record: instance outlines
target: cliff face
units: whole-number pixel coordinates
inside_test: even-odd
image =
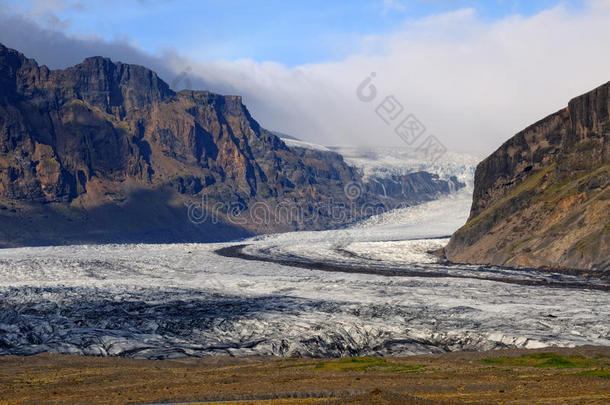
[[[113,62],[107,58],[93,57],[76,66],[63,70],[51,70],[0,44],[0,246],[31,244],[119,241],[165,242],[223,240],[257,233],[326,228],[357,219],[363,203],[384,203],[388,200],[363,188],[349,197],[344,190],[347,185],[361,180],[359,174],[336,153],[314,154],[289,149],[279,138],[263,128],[255,121],[237,96],[224,96],[203,91],[174,92],[153,72],[143,67]],[[331,204],[357,207],[338,219],[328,208]],[[194,218],[187,216],[187,206],[199,205]],[[443,192],[447,184],[431,182],[431,187]],[[415,202],[422,198],[413,193],[404,200]]]
[[[610,269],[610,82],[598,88],[572,100],[566,108],[546,118],[517,134],[479,164],[476,170],[472,209],[467,223],[453,235],[445,251],[446,257],[453,262],[487,263],[502,265],[543,266],[590,269]]]

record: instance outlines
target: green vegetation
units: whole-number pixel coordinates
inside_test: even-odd
[[[590,139],[577,143],[574,147],[574,149],[578,152],[582,152],[592,150],[596,148],[596,147],[600,147],[600,143],[598,140],[594,139]]]
[[[130,128],[128,123],[124,121],[120,121],[115,124],[115,128],[116,128],[123,131],[128,132],[130,131]]]
[[[489,358],[481,360],[484,363],[511,366],[519,366],[545,368],[585,368],[597,365],[596,361],[577,355],[565,357],[554,353],[546,352],[548,353],[539,353],[511,358],[512,357]]]
[[[322,362],[316,364],[314,368],[319,370],[340,371],[373,371],[406,372],[413,372],[422,370],[424,366],[416,365],[412,365],[390,362],[382,358],[372,357],[351,357],[337,360]]]
[[[604,229],[589,234],[580,240],[575,246],[576,249],[584,253],[595,253],[595,250],[599,248],[599,244],[602,237],[610,232],[610,224],[606,224]]]
[[[509,224],[513,215],[525,207],[540,203],[544,204],[544,210],[550,212],[558,208],[560,202],[565,201],[568,207],[575,204],[583,206],[597,199],[603,201],[610,192],[604,189],[605,180],[610,173],[610,165],[601,163],[585,173],[576,172],[559,178],[549,177],[557,163],[552,163],[548,166],[538,171],[533,171],[523,180],[506,191],[505,195],[490,205],[456,232],[456,236],[463,239],[464,243],[469,244],[476,240],[504,221]],[[513,224],[512,234],[521,236],[512,240],[501,251],[509,256],[514,256],[522,252],[535,237],[531,235],[524,235],[528,229],[526,221],[518,219]],[[587,257],[596,257],[596,253],[599,249],[599,240],[610,231],[608,225],[604,228],[602,223],[602,227],[595,229],[578,241],[574,248]],[[573,214],[552,225],[545,232],[552,235],[563,235],[568,227],[577,227],[577,221],[583,221],[577,209]],[[567,200],[580,194],[583,200]]]
[[[489,229],[495,225],[499,218],[505,218],[513,212],[519,209],[522,202],[527,200],[526,196],[532,193],[537,189],[547,173],[556,165],[553,163],[548,166],[531,174],[519,184],[513,187],[510,192],[494,204],[488,207],[473,219],[469,221],[461,228],[456,232],[462,235],[476,228],[480,229],[485,228]]]
[[[578,178],[567,178],[560,182],[556,182],[548,186],[536,200],[537,201],[544,201],[550,207],[554,207],[557,202],[570,196],[577,194],[580,187],[590,181],[594,177],[601,175],[605,172],[610,174],[610,165],[602,165],[592,170],[588,173]]]
[[[46,172],[49,173],[57,173],[60,171],[61,167],[59,163],[56,159],[52,157],[48,157],[43,159],[40,164],[42,169]]]
[[[514,243],[510,246],[509,251],[511,255],[515,253],[521,246],[532,240],[532,237],[528,237],[528,238],[521,240],[518,241]]]
[[[575,374],[575,375],[590,376],[604,378],[606,379],[610,379],[610,371],[606,369],[593,369],[589,370],[585,370]]]
[[[84,100],[77,99],[73,99],[64,105],[64,108],[69,108],[75,106],[86,106],[86,104]]]

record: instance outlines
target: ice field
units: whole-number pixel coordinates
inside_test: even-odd
[[[145,358],[166,358],[220,354],[298,356],[393,355],[515,347],[570,346],[587,344],[610,345],[610,312],[608,280],[515,269],[442,265],[428,251],[445,245],[447,236],[465,222],[471,200],[467,191],[422,205],[390,212],[344,230],[280,234],[223,244],[125,245],[46,247],[0,250],[0,354],[29,354],[46,351]],[[214,251],[237,244],[244,245],[243,252],[262,261],[220,256]],[[315,262],[342,266],[346,271],[316,270]],[[367,274],[365,270],[390,269],[400,275]],[[299,267],[274,263],[283,260],[314,265]],[[364,272],[349,272],[349,268],[358,268]]]

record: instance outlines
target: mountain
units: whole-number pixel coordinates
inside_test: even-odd
[[[452,262],[487,263],[502,265],[573,268],[577,269],[608,270],[610,266],[610,82],[592,91],[570,101],[568,107],[543,119],[514,136],[478,165],[475,174],[473,202],[469,219],[465,225],[454,234],[443,253]]]
[[[336,227],[371,214],[370,206],[384,210],[400,203],[418,203],[449,191],[447,181],[421,174],[408,174],[404,178],[426,192],[410,192],[397,198],[381,195],[369,187],[358,170],[348,165],[338,153],[288,147],[280,138],[260,126],[252,117],[238,96],[225,96],[203,91],[183,91],[176,93],[152,71],[140,66],[125,64],[101,57],[93,57],[65,70],[51,70],[0,44],[0,246],[10,246],[96,242],[161,242],[226,240],[260,233]]]

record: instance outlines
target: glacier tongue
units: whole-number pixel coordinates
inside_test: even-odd
[[[218,354],[241,355],[253,354],[287,356],[400,355],[460,350],[480,350],[504,347],[536,347],[551,345],[610,344],[610,314],[606,292],[601,291],[524,286],[480,280],[425,277],[386,277],[375,275],[324,272],[217,256],[212,251],[222,245],[119,245],[13,249],[0,252],[0,354],[31,354],[43,351],[148,358],[169,358]]]
[[[557,345],[610,344],[610,305],[607,289],[574,288],[575,283],[607,288],[607,281],[562,274],[473,266],[444,266],[427,252],[447,242],[438,236],[448,235],[466,220],[471,198],[464,192],[422,205],[387,213],[344,230],[279,234],[245,240],[247,254],[273,260],[284,259],[369,268],[401,268],[405,276],[389,277],[378,274],[321,271],[267,262],[220,256],[214,252],[231,244],[117,245],[45,247],[0,250],[0,354],[31,354],[45,351],[154,359],[214,355],[340,356],[353,355],[402,355],[462,350],[484,350],[505,347],[531,348]],[[536,285],[506,283],[518,279],[543,283]],[[570,288],[549,288],[550,283]]]
[[[413,148],[405,147],[384,147],[380,146],[368,147],[347,147],[337,146],[330,149],[343,156],[348,164],[360,168],[366,178],[382,178],[394,175],[401,175],[421,171],[437,174],[441,179],[448,180],[454,175],[460,182],[466,183],[471,193],[474,179],[474,171],[482,157],[454,151],[448,151],[436,160],[432,161],[425,155]]]

